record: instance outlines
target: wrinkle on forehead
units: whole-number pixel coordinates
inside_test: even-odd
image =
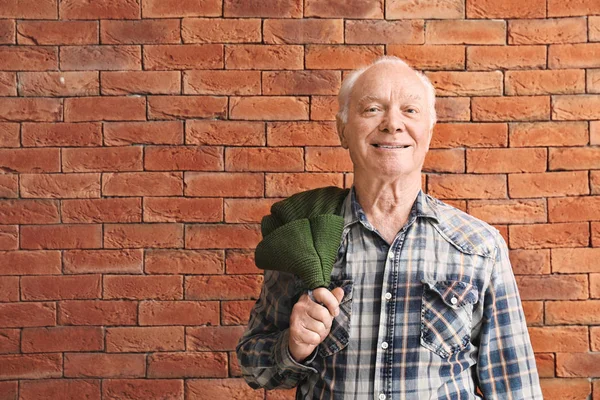
[[[396,66],[384,65],[376,65],[366,70],[356,83],[350,97],[355,99],[356,104],[363,104],[369,101],[379,101],[389,99],[389,95],[399,99],[415,101],[421,101],[425,98],[424,94],[426,89],[423,84],[414,71],[408,68],[404,68],[400,69]]]

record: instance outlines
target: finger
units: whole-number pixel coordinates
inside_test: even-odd
[[[330,330],[331,323],[328,328],[323,322],[310,318],[308,318],[300,322],[300,323],[304,330],[310,331],[318,334],[322,341],[326,337]]]
[[[344,297],[344,290],[340,287],[336,287],[338,288],[335,288],[330,292],[334,295],[340,304]]]
[[[313,296],[316,301],[320,303],[329,310],[329,313],[333,316],[337,316],[339,313],[339,302],[337,298],[332,294],[332,292],[325,288],[318,288],[313,291]]]
[[[320,323],[328,330],[330,329],[332,322],[333,318],[325,307],[318,305],[313,305],[315,306],[309,307],[305,310],[307,317],[306,319],[311,319]]]

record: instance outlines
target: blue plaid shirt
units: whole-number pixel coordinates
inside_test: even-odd
[[[296,399],[443,399],[454,400],[483,399],[542,400],[537,371],[519,295],[510,264],[506,243],[495,228],[420,191],[414,203],[407,222],[398,233],[390,246],[369,223],[352,188],[342,207],[345,223],[341,244],[333,270],[331,287],[342,286],[345,295],[328,336],[304,362],[298,363],[291,358],[288,348],[289,318],[293,306],[303,292],[302,283],[292,274],[266,270],[263,289],[251,313],[247,329],[237,346],[237,353],[244,377],[252,388],[285,388],[298,387]]]

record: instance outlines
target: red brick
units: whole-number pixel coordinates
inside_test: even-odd
[[[162,353],[150,355],[148,361],[148,376],[152,378],[194,378],[217,377],[223,378],[227,377],[227,358],[226,353],[218,352],[199,352],[197,353]]]
[[[594,196],[590,197],[569,197],[554,199],[548,199],[549,217],[551,222],[570,222],[583,221],[600,220],[600,196]]]
[[[225,155],[225,169],[228,171],[257,171],[283,172],[302,171],[304,163],[304,151],[300,148],[249,148],[227,148]]]
[[[430,147],[435,148],[477,147],[506,147],[508,142],[508,129],[507,124],[503,123],[439,123],[435,125]]]
[[[600,95],[565,95],[561,96],[553,96],[552,107],[552,120],[575,120],[600,119],[600,111],[597,110],[600,106]]]
[[[598,315],[597,311],[600,306],[600,300],[588,300],[584,301],[563,301],[545,302],[545,312],[546,318],[545,323],[548,325],[576,325],[590,325],[600,323],[600,315]]]
[[[455,69],[462,70],[465,66],[465,46],[459,45],[387,45],[387,55],[397,56],[401,58],[414,68],[421,70],[451,70]]]
[[[592,229],[591,236],[591,242],[593,247],[600,247],[600,223],[592,222],[591,225],[591,231]]]
[[[0,6],[0,18],[25,19],[57,19],[58,15],[57,0],[4,0]]]
[[[176,223],[161,223],[145,224],[142,223],[138,224],[104,224],[104,248],[170,248],[183,246],[183,225]]]
[[[305,161],[306,163],[306,170],[316,172],[350,172],[353,170],[353,166],[349,157],[347,150],[340,147],[310,147],[306,149]]]
[[[594,194],[600,194],[600,174],[595,171],[590,171],[590,181],[591,193]]]
[[[147,379],[133,379],[129,380],[123,379],[111,379],[109,380],[103,380],[102,391],[103,398],[108,398],[112,400],[144,400],[151,399],[174,400],[183,400],[184,392],[184,380],[173,380],[161,379],[157,380]]]
[[[16,29],[16,25],[14,20],[0,20],[0,44],[15,44]]]
[[[79,45],[98,44],[98,23],[94,21],[19,21],[17,28],[17,42],[22,45]]]
[[[303,68],[304,58],[303,46],[293,45],[243,45],[227,45],[225,49],[225,65],[227,69],[247,69],[270,70],[295,70]]]
[[[242,1],[238,0],[224,0],[223,10],[225,17],[269,17],[292,18],[298,18],[303,16],[303,4],[302,0],[246,0]]]
[[[578,44],[550,45],[548,52],[548,67],[553,69],[576,68],[597,68],[600,61],[600,43],[588,43],[584,44]]]
[[[537,69],[546,67],[546,46],[472,46],[467,49],[467,68],[470,70],[485,70],[508,69]]]
[[[223,218],[223,205],[221,199],[199,199],[177,198],[170,197],[160,198],[157,197],[153,198],[149,198],[144,201],[144,222],[220,222]]]
[[[140,0],[123,1],[116,3],[110,0],[99,0],[92,2],[83,2],[76,0],[60,0],[59,5],[60,17],[64,19],[90,19],[94,20],[101,19],[137,19],[141,17],[141,13]]]
[[[589,380],[585,379],[541,379],[540,382],[544,399],[549,400],[576,400],[588,398],[591,390]]]
[[[146,299],[169,300],[183,299],[183,279],[181,276],[169,275],[135,276],[137,275],[105,275],[103,281],[103,298],[108,299],[121,299],[142,300]]]
[[[222,171],[224,166],[223,157],[223,147],[211,146],[146,146],[144,152],[144,168],[148,171],[152,170],[173,171],[177,170],[196,171]]]
[[[265,178],[266,192],[266,197],[287,197],[299,192],[325,186],[334,186],[343,187],[343,174],[337,173],[289,173],[273,174],[267,173]]]
[[[508,22],[508,44],[546,44],[586,42],[586,31],[587,27],[585,18],[561,18],[559,19],[538,19],[512,20]]]
[[[20,355],[0,355],[0,379],[30,379],[59,378],[62,376],[62,354],[32,354]]]
[[[506,22],[499,20],[432,20],[427,22],[427,27],[426,42],[429,44],[506,44]]]
[[[222,0],[205,0],[200,2],[187,0],[186,1],[176,0],[142,0],[142,14],[144,18],[159,18],[182,17],[207,16],[222,16]]]
[[[261,19],[226,19],[204,18],[186,18],[182,20],[181,35],[185,43],[248,43],[261,41]],[[178,32],[177,37],[180,37]]]
[[[573,172],[552,172],[540,173],[508,174],[508,187],[511,198],[552,197],[561,197],[567,195],[583,195],[589,193],[587,174],[585,171],[577,171]]]
[[[257,223],[261,222],[262,217],[269,214],[270,208],[275,201],[274,199],[224,199],[224,210],[225,222],[232,223]]]
[[[146,359],[145,355],[139,354],[115,354],[93,353],[76,353],[72,354],[65,354],[64,367],[64,374],[66,378],[141,378],[145,377],[146,369]]]
[[[256,299],[260,292],[263,280],[263,275],[244,275],[218,276],[193,276],[187,277],[185,284],[185,289],[186,299],[193,300],[243,300]]]
[[[600,5],[594,0],[569,0],[565,1],[553,0],[548,0],[548,16],[554,17],[555,16],[564,16],[583,15],[596,14],[600,13]]]
[[[181,92],[180,77],[180,71],[122,71],[118,72],[101,72],[102,86],[102,94],[116,95],[135,94],[178,94]]]
[[[520,97],[474,97],[472,100],[472,106],[473,120],[478,121],[525,121],[549,119],[550,115],[550,96],[522,96]]]
[[[509,226],[510,244],[510,248],[542,248],[565,247],[580,247],[587,246],[589,239],[589,227],[587,223],[556,223],[552,224],[514,225]]]
[[[591,347],[592,351],[596,351],[600,350],[600,329],[597,327],[590,327],[591,345]]]
[[[232,377],[240,377],[243,375],[238,361],[235,352],[230,352],[228,353],[229,359],[229,376]],[[278,393],[282,390],[280,390],[275,389],[270,391],[272,393]],[[267,391],[267,398],[271,398]],[[291,389],[294,393],[295,393],[295,389]],[[293,397],[289,398],[293,400]]]
[[[13,72],[0,72],[0,96],[17,96],[17,77],[16,79],[17,74]]]
[[[265,124],[261,122],[229,121],[216,121],[190,120],[186,122],[186,144],[199,145],[217,145],[240,146],[264,146],[266,141],[265,136]]]
[[[150,119],[172,119],[195,118],[222,118],[226,116],[227,110],[227,97],[197,96],[153,96],[148,98],[148,115]]]
[[[140,303],[139,310],[139,325],[219,325],[219,302],[213,302],[175,301],[145,301]],[[186,350],[190,350],[189,345]]]
[[[513,271],[515,275],[550,274],[551,269],[550,264],[550,250],[544,249],[537,250],[511,250],[509,254]]]
[[[365,1],[357,0],[352,0],[344,2],[332,2],[325,0],[307,0],[305,3],[305,9],[304,14],[306,17],[329,18],[374,18],[379,19],[383,18],[384,9],[383,0],[369,0]]]
[[[308,45],[306,48],[306,58],[305,63],[307,69],[354,69],[366,66],[374,61],[380,56],[384,55],[384,48],[380,45],[365,46],[355,45],[338,46],[332,45]]]
[[[339,19],[314,19],[304,18],[302,19],[265,19],[263,22],[263,41],[267,44],[301,44],[318,43],[323,44],[344,43],[344,31],[343,20]]]
[[[529,172],[543,172],[546,170],[547,158],[545,148],[508,148],[504,149],[468,149],[466,152],[466,158],[467,172],[472,173],[506,173]]]
[[[181,43],[180,30],[180,20],[176,19],[146,20],[129,20],[101,21],[100,37],[103,44],[160,44]]]
[[[511,147],[548,146],[569,146],[586,145],[588,142],[588,133],[587,122],[537,122],[533,123],[510,123],[509,135]]]
[[[124,250],[72,250],[63,252],[64,273],[72,273],[76,274],[85,273],[142,273],[143,267],[143,250],[129,249]]]
[[[222,312],[222,319],[221,323],[224,325],[243,325],[247,324],[250,313],[256,301],[248,300],[247,301],[241,300],[243,301],[225,301],[221,302]]]
[[[53,327],[51,328],[27,328],[23,329],[21,337],[21,349],[23,353],[82,351],[101,351],[104,347],[104,335],[101,327]]]
[[[33,71],[54,70],[58,69],[58,51],[57,47],[45,46],[36,47],[22,46],[0,46],[0,70],[9,71]]]
[[[252,96],[247,97],[231,97],[229,105],[229,115],[231,119],[262,120],[304,120],[308,119],[308,115],[309,102],[307,97],[300,97]]]
[[[0,329],[0,354],[16,353],[20,353],[20,334],[21,330],[17,329]],[[0,393],[2,393],[2,389],[0,385]]]
[[[185,196],[191,196],[214,197],[262,197],[264,193],[264,174],[254,173],[198,173],[192,172],[185,175]]]
[[[225,95],[258,95],[261,91],[261,73],[258,71],[248,71],[206,70],[183,71],[183,89],[185,94],[202,94]],[[188,121],[191,122],[202,122],[200,121]]]
[[[133,325],[137,324],[137,312],[138,302],[130,301],[113,301],[91,300],[75,300],[71,301],[60,301],[59,308],[58,320],[61,325],[100,325],[104,326],[119,325]]]
[[[493,0],[467,0],[466,9],[468,18],[537,18],[546,16],[546,0],[533,0],[526,3],[514,0],[508,0],[501,3]]]
[[[265,392],[261,389],[257,390],[252,389],[242,378],[238,379],[196,379],[188,380],[186,386],[188,395],[190,399],[200,399],[204,398],[211,399],[215,399],[220,397],[225,398],[240,398],[248,400],[263,400]]]
[[[589,348],[588,327],[529,327],[529,332],[533,348],[535,352],[586,352]]]
[[[600,93],[600,69],[594,69],[590,70],[587,70],[587,92],[590,93]]]
[[[15,276],[0,276],[0,302],[19,302],[19,277]],[[0,333],[0,347],[2,338],[1,335],[1,330]]]
[[[110,122],[104,123],[104,145],[116,146],[134,144],[183,144],[183,121],[154,121],[152,122]]]
[[[85,299],[93,299],[101,297],[101,280],[99,275],[79,275],[77,276],[29,276],[21,277],[21,294],[22,300],[62,300]]]
[[[585,92],[585,77],[584,70],[549,70],[545,71],[506,71],[506,95],[532,95],[555,94],[580,93]]]
[[[32,223],[47,224],[59,222],[59,212],[58,201],[54,200],[42,200],[14,199],[4,200],[0,199],[0,223],[5,224],[34,224]]]
[[[345,42],[349,44],[420,44],[424,43],[424,24],[422,20],[391,21],[379,20],[347,20],[345,28]]]
[[[556,365],[557,372],[557,376],[564,377],[600,377],[600,354],[588,353],[577,353],[573,354],[567,353],[559,353],[556,358],[557,366]]]
[[[277,122],[267,124],[267,140],[269,146],[332,146],[339,145],[339,140],[334,123],[328,122]]]
[[[338,109],[338,105],[337,96],[311,96],[310,114],[311,120],[322,120],[335,121],[335,117]]]
[[[588,31],[589,41],[593,42],[596,41],[600,41],[600,16],[588,16]]]
[[[341,83],[341,77],[339,72],[335,71],[280,71],[276,72],[263,72],[262,85],[263,93],[267,95],[312,95],[316,94],[325,95],[335,95],[339,90]]]
[[[9,97],[5,98],[0,98],[0,121],[7,121],[26,122],[30,121],[39,122],[45,122],[60,121],[62,113],[62,103],[61,99],[45,98],[20,98]]]
[[[533,199],[531,200],[495,200],[469,201],[468,210],[470,214],[491,224],[506,224],[519,223],[523,224],[541,222],[547,222],[545,202],[543,200]]]
[[[600,272],[600,265],[598,265],[597,261],[600,254],[600,248],[576,248],[570,249],[552,249],[552,271],[559,273],[589,273]]]
[[[388,0],[386,3],[386,19],[407,19],[416,18],[439,19],[453,19],[464,18],[465,14],[465,8],[464,1],[458,0],[447,0],[443,1],[435,0],[427,0],[416,2],[409,0]]]
[[[81,222],[87,223],[102,222],[141,222],[142,218],[141,198],[102,198],[100,199],[62,200],[61,214],[62,218],[62,222],[70,223]]]
[[[502,95],[503,85],[502,81],[503,77],[500,71],[492,72],[431,72],[426,74],[436,89],[436,95],[441,96],[485,96]]]
[[[181,351],[185,349],[184,334],[184,327],[116,327],[112,328],[106,328],[106,352],[143,352],[166,351]]]
[[[543,302],[540,301],[536,302],[530,301],[526,301],[522,303],[524,315],[526,320],[527,326],[539,326],[543,324],[544,320],[544,315]]]
[[[266,392],[266,400],[293,400],[295,396],[295,389],[274,389],[276,390],[271,390]]]
[[[5,225],[0,227],[0,250],[14,250],[18,249],[19,245],[19,227],[16,225]],[[2,180],[0,177],[0,186],[2,186]],[[3,196],[0,189],[0,197]]]
[[[142,97],[107,97],[91,97],[69,98],[65,99],[64,112],[64,118],[66,122],[95,121],[104,120],[111,121],[134,120],[146,120],[146,99]]]
[[[245,328],[244,326],[206,326],[204,327],[192,327],[187,329],[186,334],[186,341],[187,349],[193,351],[231,351],[235,349],[237,343],[244,332]]]
[[[535,353],[535,358],[537,366],[538,373],[541,378],[550,377],[555,377],[555,357],[553,353]]]
[[[137,70],[141,69],[141,50],[140,46],[124,45],[102,45],[98,46],[62,46],[60,52],[60,69],[65,70]]]
[[[600,298],[600,274],[590,274],[590,297],[593,298]]]
[[[41,326],[52,326],[56,325],[56,307],[55,303],[45,303],[41,302],[37,303],[28,302],[26,303],[0,303],[0,325],[4,328],[15,328]]]
[[[29,225],[21,227],[21,249],[59,249],[82,248],[98,248],[102,247],[101,238],[102,225],[98,224],[62,224],[60,225]]]
[[[254,252],[245,250],[228,250],[226,256],[226,272],[228,275],[241,274],[263,274],[263,271],[257,268],[255,264],[254,257]]]
[[[102,144],[102,128],[101,123],[22,123],[22,140],[23,146],[38,147],[57,147],[80,146],[98,146]]]
[[[100,197],[100,174],[88,174],[77,173],[73,174],[22,174],[20,181],[20,189],[21,197],[26,198],[85,198]]]
[[[471,100],[467,97],[448,97],[444,98],[438,98],[436,101],[436,105],[437,121],[467,121],[471,120]]]
[[[261,238],[260,230],[257,225],[249,224],[196,224],[186,226],[185,241],[185,248],[202,249],[217,248],[215,249],[236,248],[253,248],[257,245]]]
[[[61,273],[61,255],[59,251],[22,251],[0,251],[0,275],[48,275]]]
[[[440,199],[477,199],[500,198],[506,198],[506,178],[502,175],[460,175],[430,175],[427,186],[429,194]]]
[[[215,274],[222,274],[224,271],[224,255],[222,250],[149,250],[145,252],[145,272],[149,274],[188,274],[192,275]]]
[[[125,172],[121,173],[109,173],[103,174],[102,193],[105,196],[157,196],[182,195],[183,191],[183,177],[181,172],[132,172],[130,173]]]
[[[219,44],[189,44],[185,45],[144,45],[144,70],[150,70],[194,69],[202,69],[223,68],[223,45]]]
[[[20,123],[0,122],[0,147],[20,147],[19,135],[20,127]]]

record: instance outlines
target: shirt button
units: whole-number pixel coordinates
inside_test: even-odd
[[[386,399],[386,395],[384,393],[380,393],[378,397],[379,400],[384,400]]]
[[[381,345],[382,349],[387,349],[389,345],[388,344],[387,342],[383,342]]]
[[[395,253],[391,252],[388,254],[388,258],[392,260],[394,259],[394,254]]]
[[[451,300],[450,300],[453,305],[457,304],[458,301],[456,297],[452,297]]]
[[[387,292],[384,297],[385,297],[386,300],[390,300],[392,298],[392,294],[389,292]]]

